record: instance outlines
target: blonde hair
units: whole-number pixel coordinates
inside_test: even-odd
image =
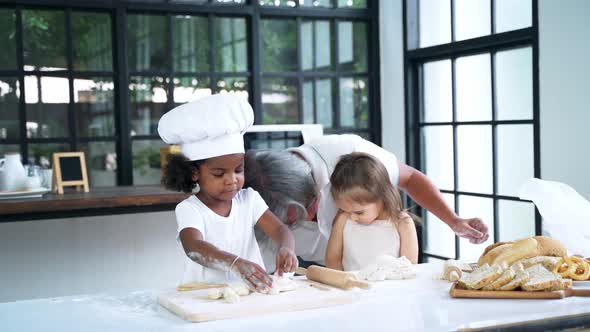
[[[331,193],[335,200],[343,198],[346,198],[359,203],[374,203],[382,200],[385,214],[393,221],[398,221],[402,212],[402,202],[400,194],[398,190],[392,183],[386,168],[381,162],[372,156],[365,153],[355,152],[341,157],[334,170],[330,178],[331,186]]]

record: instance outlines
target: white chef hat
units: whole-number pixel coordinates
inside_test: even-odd
[[[253,124],[254,117],[252,108],[245,98],[232,93],[226,93],[204,97],[177,107],[163,115],[159,121],[158,132],[163,141],[169,144],[179,144],[182,152],[189,160],[200,160],[228,154],[244,153],[243,133]]]

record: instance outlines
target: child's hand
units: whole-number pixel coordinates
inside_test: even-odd
[[[285,247],[281,247],[278,252],[276,258],[276,268],[279,276],[282,276],[283,272],[294,272],[298,265],[298,261],[296,256],[291,249]]]
[[[272,280],[270,276],[266,273],[264,269],[257,264],[244,259],[238,258],[236,262],[233,265],[231,271],[242,278],[249,286],[259,292],[263,292],[267,290],[272,286]]]

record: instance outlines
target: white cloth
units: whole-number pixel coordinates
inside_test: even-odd
[[[210,209],[196,197],[192,195],[178,204],[175,210],[179,236],[181,230],[188,228],[195,228],[203,234],[203,240],[215,246],[219,249],[237,255],[242,258],[253,262],[265,268],[258,245],[254,235],[254,227],[259,219],[268,207],[257,191],[249,188],[240,191],[232,200],[232,207],[228,217],[224,217],[217,214]],[[221,283],[237,280],[231,273],[204,267],[186,257],[185,270],[181,283],[186,283],[200,281],[204,282]]]
[[[376,220],[368,225],[361,224],[349,219],[345,223],[343,231],[343,245],[342,262],[344,271],[352,271],[361,270],[374,263],[376,258],[385,255],[395,257],[399,257],[400,251],[400,237],[394,223],[389,220]]]
[[[169,144],[180,144],[182,153],[191,160],[201,160],[223,155],[238,153],[244,153],[243,135],[248,128],[252,126],[254,117],[252,108],[244,97],[230,93],[207,96],[179,106],[164,114],[159,121],[158,132],[163,141]]]
[[[337,163],[342,156],[354,152],[363,152],[371,155],[383,163],[387,170],[393,185],[397,185],[399,181],[399,169],[396,156],[392,153],[356,135],[345,134],[341,135],[328,135],[317,138],[310,142],[299,147],[290,149],[289,151],[298,152],[310,164],[317,188],[320,192],[318,214],[318,230],[314,230],[307,227],[301,231],[306,235],[298,237],[295,233],[296,247],[305,252],[305,256],[297,254],[303,259],[323,264],[323,259],[334,219],[338,210],[330,192],[329,179]],[[323,257],[321,261],[315,260],[319,257]]]

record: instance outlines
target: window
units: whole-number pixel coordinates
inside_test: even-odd
[[[517,191],[520,185],[529,178],[539,176],[538,74],[535,69],[537,61],[536,1],[527,0],[509,1],[503,0],[409,0],[405,1],[407,117],[409,162],[428,175],[440,189],[445,200],[462,217],[480,216],[490,228],[490,242],[507,241],[540,233],[540,218],[531,202],[519,200]],[[469,260],[477,259],[484,246],[474,246],[464,239],[458,239],[449,227],[429,212],[421,211],[425,221],[422,240],[423,257],[433,259],[459,258]]]
[[[254,108],[256,124],[322,123],[329,133],[353,132],[378,142],[380,135],[378,107],[378,65],[369,65],[369,58],[377,54],[378,41],[369,33],[377,30],[377,8],[369,1],[324,0],[320,1],[164,0],[94,1],[90,4],[49,0],[41,8],[24,1],[0,7],[0,42],[4,50],[0,53],[0,154],[20,151],[25,163],[50,166],[52,152],[69,151],[85,151],[91,186],[158,184],[160,180],[159,148],[164,145],[157,134],[157,125],[161,115],[178,105],[214,93],[238,93],[247,97]],[[257,135],[252,146],[265,147],[264,140],[272,141],[272,147],[291,146],[299,141],[297,137]]]

